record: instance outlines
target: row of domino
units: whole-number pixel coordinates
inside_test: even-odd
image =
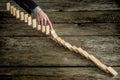
[[[118,74],[112,67],[108,67],[101,62],[95,57],[92,55],[91,55],[87,52],[81,48],[77,48],[76,46],[72,46],[72,45],[65,41],[57,35],[54,29],[50,29],[50,27],[48,26],[42,26],[42,28],[39,24],[38,26],[36,19],[32,19],[32,17],[26,13],[23,12],[18,9],[14,6],[12,5],[8,2],[6,5],[7,6],[7,10],[11,12],[10,13],[14,16],[16,16],[16,18],[21,20],[22,21],[23,21],[28,24],[28,25],[34,27],[32,28],[37,28],[37,30],[43,32],[41,33],[45,33],[45,34],[50,36],[52,40],[56,41],[58,43],[71,51],[75,51],[73,52],[78,53],[80,54],[86,58],[90,60],[94,63],[101,69],[107,73],[109,73],[113,75],[114,76],[118,75]]]

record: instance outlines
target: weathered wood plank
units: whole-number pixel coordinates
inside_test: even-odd
[[[29,66],[92,66],[95,65],[78,54],[71,52],[52,41],[48,38],[42,37],[1,37],[0,42],[0,66],[14,66],[18,65]],[[63,39],[64,39],[72,44],[73,44],[79,47],[80,46],[84,49],[90,53],[94,55],[103,62],[108,65],[115,66],[120,66],[119,62],[120,60],[120,53],[119,55],[120,49],[120,43],[119,36],[114,37],[110,36],[83,36],[79,37],[63,37]]]
[[[70,2],[83,2],[96,3],[106,3],[106,2],[108,3],[112,3],[116,1],[118,0],[102,0],[104,1],[98,0],[93,0],[95,1],[91,0],[87,1],[89,0],[60,0],[62,1],[58,0],[34,0],[37,2],[67,2],[65,1]],[[6,2],[10,1],[13,2],[13,0],[0,0],[0,2]]]
[[[103,36],[110,35],[120,35],[120,26],[119,28],[120,24],[118,23],[98,23],[96,24],[78,24],[80,25],[74,24],[53,24],[54,28],[55,29],[57,34],[60,36],[74,36],[89,35],[105,35]],[[13,24],[0,24],[0,36],[46,36],[40,32],[36,30],[31,27],[30,27],[25,24],[20,22],[19,24],[14,24],[14,27]]]
[[[7,75],[2,77],[3,78],[5,78],[6,77],[7,79],[7,76],[13,80],[42,80],[40,79],[44,80],[42,79],[47,80],[54,80],[52,79],[57,80],[55,79],[60,80],[81,80],[79,79],[84,80],[88,80],[86,79],[93,80],[99,79],[106,80],[119,80],[120,78],[120,76],[119,75],[114,78],[113,78],[109,75],[96,68],[92,68],[88,67],[90,68],[82,67],[71,67],[73,68],[69,67],[63,68],[57,67],[57,68],[55,67],[51,68],[53,67],[49,68],[26,68],[22,67],[24,68],[0,68],[0,74],[3,75]],[[120,74],[120,67],[115,67],[115,68]]]
[[[120,7],[118,5],[118,4],[114,3],[116,2],[112,3],[104,2],[106,3],[101,3],[97,2],[99,3],[93,2],[89,2],[85,1],[87,2],[83,1],[79,3],[80,2],[71,2],[63,1],[65,2],[61,2],[49,3],[45,3],[37,2],[37,3],[43,10],[48,11],[83,11],[88,10],[86,11],[93,10],[120,10]],[[5,10],[6,8],[6,3],[0,3],[0,10]],[[19,8],[21,8],[17,6],[16,3],[12,3],[15,5]]]
[[[87,12],[47,12],[48,15],[53,23],[72,23],[70,24],[75,23],[113,23],[120,22],[120,18],[119,20],[120,15],[120,11],[89,11]],[[6,10],[5,12],[0,12],[0,16],[1,20],[0,23],[4,24],[5,22],[5,24],[8,23],[13,23],[11,22],[15,23],[19,21],[17,20],[11,16],[9,12],[7,14]]]

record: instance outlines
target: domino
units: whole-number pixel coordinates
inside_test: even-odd
[[[55,38],[56,42],[57,42],[61,45],[62,45],[61,42],[62,39],[59,37],[57,37]]]
[[[45,29],[46,32],[46,35],[49,35],[50,33],[50,26],[46,25],[48,26],[45,26],[46,31]]]
[[[112,67],[108,67],[107,69],[109,72],[110,73],[114,76],[117,76],[118,74]]]
[[[77,53],[78,53],[77,47],[76,46],[72,46],[72,49],[71,50]]]
[[[55,41],[61,45],[65,43],[66,42],[59,37],[57,36],[55,37],[53,37]]]
[[[55,31],[56,30],[51,30],[50,33],[53,38],[58,37],[58,36]]]
[[[32,25],[32,17],[30,17],[32,16],[28,17],[28,24],[29,26]]]
[[[83,56],[88,59],[89,59],[90,56],[89,53],[88,53],[81,48],[77,48],[77,51]]]
[[[13,7],[13,16],[16,16],[16,9],[17,8]]]
[[[20,12],[20,20],[23,21],[24,19],[24,12]]]
[[[36,19],[32,19],[32,27],[35,28],[37,27],[37,23]]]
[[[41,30],[42,29],[40,24],[39,26],[38,24],[37,29],[37,30]]]
[[[24,16],[24,22],[27,23],[28,21],[28,16],[27,12]]]
[[[42,26],[42,31],[41,29],[42,33],[45,33],[45,26]]]
[[[66,48],[68,48],[71,52],[73,50],[72,47],[72,45],[71,44],[66,42],[65,44],[64,44]]]
[[[10,6],[10,13],[13,14],[13,6]]]
[[[16,18],[19,19],[20,17],[20,11],[18,10],[16,10]]]
[[[92,55],[89,56],[91,57],[89,57],[92,62],[96,64],[99,68],[103,70],[107,73],[109,72],[106,70],[107,68],[107,66],[100,62],[97,58]]]
[[[11,5],[9,1],[6,5],[7,11],[10,11],[10,7]]]

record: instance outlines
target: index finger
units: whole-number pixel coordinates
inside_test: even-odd
[[[51,22],[48,18],[48,25],[49,25],[51,30],[53,30],[53,27]]]

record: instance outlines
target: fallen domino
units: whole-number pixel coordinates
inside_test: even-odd
[[[60,38],[56,33],[54,29],[50,29],[50,27],[48,26],[42,26],[36,23],[37,22],[36,19],[32,19],[32,18],[33,17],[29,16],[23,12],[20,12],[20,10],[16,9],[14,6],[9,3],[7,3],[6,6],[7,11],[10,11],[11,14],[14,14],[12,15],[17,17],[16,18],[21,20],[22,22],[24,19],[25,24],[27,22],[28,25],[33,27],[34,28],[35,28],[43,33],[46,33],[44,34],[49,35],[50,38],[58,43],[71,51],[75,51],[73,52],[78,53],[91,61],[99,67],[99,68],[107,73],[112,74],[110,75],[117,76],[118,75],[117,71],[115,71],[112,67],[108,67],[95,57],[92,55],[91,55],[87,52],[81,48],[77,48],[76,46],[73,46],[69,43]]]

